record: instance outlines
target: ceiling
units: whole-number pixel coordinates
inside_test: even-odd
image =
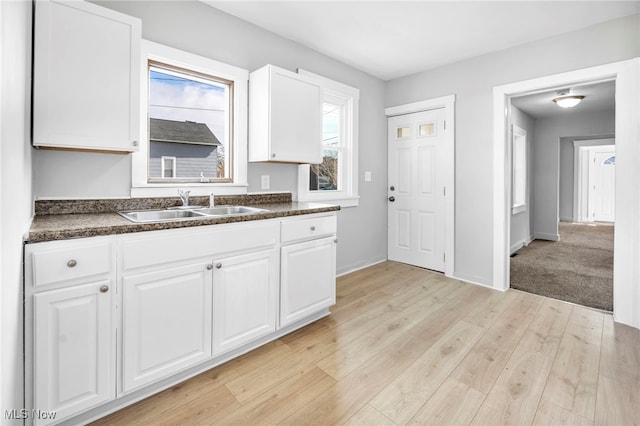
[[[200,0],[214,7],[384,80],[389,80],[453,63],[466,59],[571,31],[640,12],[640,1],[415,1],[322,1],[234,1]]]
[[[581,95],[585,96],[584,100],[574,108],[560,108],[551,100],[559,95],[556,90],[550,91],[512,98],[512,104],[535,119],[553,116],[557,116],[587,112],[591,112],[609,110],[615,109],[615,81],[609,81],[600,83],[586,85],[574,87],[563,87],[563,89],[571,89],[571,95]]]

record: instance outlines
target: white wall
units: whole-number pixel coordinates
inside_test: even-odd
[[[493,87],[510,83],[632,58],[640,56],[640,43],[638,38],[639,14],[590,27],[577,31],[474,58],[433,70],[390,81],[386,86],[385,106],[393,106],[456,93],[456,258],[455,273],[457,277],[491,285],[493,280],[493,195],[492,191],[493,166]]]
[[[511,246],[511,253],[516,251],[531,241],[533,234],[533,223],[532,219],[533,205],[535,201],[532,196],[534,183],[533,176],[534,169],[533,154],[535,135],[534,124],[535,126],[535,120],[524,112],[512,105],[511,108],[511,123],[518,126],[526,131],[527,157],[527,177],[526,200],[526,210],[511,216],[510,230]]]
[[[346,208],[339,213],[338,230],[340,241],[338,248],[338,271],[342,272],[386,259],[386,120],[384,114],[384,83],[380,80],[295,43],[199,2],[193,1],[160,1],[128,2],[95,2],[101,5],[142,19],[143,38],[191,52],[253,71],[269,63],[294,71],[300,67],[360,89],[360,108],[359,177],[360,207]],[[36,150],[34,164],[35,194],[37,198],[81,198],[130,197],[131,169],[129,156],[122,155],[85,153]],[[287,190],[295,193],[297,189],[297,165],[249,164],[249,192],[260,192],[260,175],[270,174],[271,190]],[[370,184],[363,181],[364,171],[372,171],[373,180]]]
[[[4,416],[4,409],[19,409],[23,407],[22,283],[22,247],[23,235],[28,229],[32,215],[32,194],[30,128],[31,24],[31,1],[21,0],[9,2],[0,2],[1,55],[0,60],[0,313],[0,414],[0,424],[11,424]]]

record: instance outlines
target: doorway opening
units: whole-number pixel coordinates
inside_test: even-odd
[[[614,243],[616,254],[614,260],[613,315],[615,321],[640,328],[640,270],[637,266],[637,259],[640,255],[640,231],[637,220],[640,215],[640,193],[636,190],[640,180],[640,101],[637,95],[640,85],[640,57],[628,60],[494,87],[494,237],[493,287],[503,291],[510,287],[510,231],[511,217],[510,194],[511,188],[508,149],[510,115],[509,106],[511,98],[550,90],[609,81],[615,81],[615,124],[616,146],[616,190]],[[558,188],[551,190],[552,198],[557,198]]]
[[[570,90],[585,97],[578,106],[566,109],[558,107],[552,100],[556,95],[555,90],[510,98],[511,120],[513,132],[511,148],[511,167],[512,175],[510,240],[510,287],[524,291],[607,311],[613,310],[613,269],[615,197],[615,138],[600,138],[615,131],[615,80],[575,86]],[[524,135],[520,150],[518,135]]]

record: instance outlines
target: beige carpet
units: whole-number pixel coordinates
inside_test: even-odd
[[[606,224],[579,224],[562,222],[559,227],[560,241],[556,242],[534,240],[530,245],[519,250],[515,256],[511,258],[511,287],[528,292],[604,310],[613,311],[613,236],[614,226]]]

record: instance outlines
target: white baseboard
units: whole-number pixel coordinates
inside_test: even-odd
[[[530,235],[524,240],[519,241],[514,244],[510,247],[510,254],[512,254],[524,247],[529,245],[533,240],[533,236]]]
[[[387,261],[387,260],[388,259],[384,258],[383,259],[377,260],[367,264],[353,267],[353,266],[348,269],[344,271],[338,272],[337,277],[340,277],[359,270]]]
[[[536,233],[538,232],[534,233],[534,238],[537,239],[552,241],[558,241],[561,239],[560,238],[559,234],[543,233]]]
[[[474,285],[476,285],[496,290],[493,286],[491,282],[488,282],[481,278],[469,275],[463,273],[455,272],[451,278],[453,278]],[[501,289],[496,289],[499,290]]]

